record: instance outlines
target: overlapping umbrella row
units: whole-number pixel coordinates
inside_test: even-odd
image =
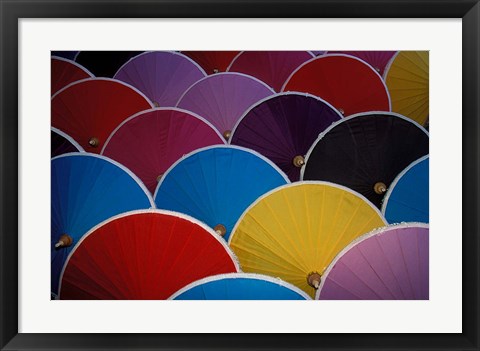
[[[428,222],[428,133],[421,125],[428,125],[428,52],[366,52],[283,51],[165,52],[104,52],[56,53],[66,58],[52,57],[52,255],[52,296],[67,299],[428,299],[428,285],[418,283],[428,277],[428,226],[421,223],[387,227],[387,223]],[[403,261],[391,262],[391,275],[359,266],[355,273],[347,262],[358,262],[359,251],[366,267],[387,265],[378,257],[387,250],[393,255],[401,251]],[[416,273],[395,270],[400,264],[422,268]],[[416,242],[403,238],[416,227]],[[383,241],[406,243],[395,247]]]

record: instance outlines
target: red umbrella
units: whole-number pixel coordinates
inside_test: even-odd
[[[221,72],[225,72],[232,61],[239,52],[240,51],[182,51],[181,53],[189,57],[199,64],[203,68],[207,74],[211,74]]]
[[[51,59],[51,94],[53,95],[62,88],[73,82],[84,79],[94,77],[93,74],[79,64],[73,61],[61,57],[57,57],[53,56]]]
[[[156,210],[140,210],[126,213],[109,219],[93,229],[83,237],[69,256],[63,270],[59,292],[60,299],[69,300],[94,300],[98,299],[115,300],[151,300],[166,299],[181,288],[199,279],[218,274],[239,272],[239,267],[234,256],[222,238],[204,224],[190,217],[173,212]]]
[[[153,107],[149,100],[138,90],[122,82],[107,78],[89,78],[71,84],[60,90],[52,97],[51,110],[52,126],[62,130],[73,138],[88,152],[99,153],[104,143],[113,130],[125,119],[136,113]]]
[[[351,56],[337,54],[320,56],[306,62],[297,69],[287,80],[282,89],[284,91],[295,91],[311,93],[327,101],[340,111],[345,117],[357,113],[371,111],[391,111],[390,98],[384,82],[380,75],[371,67],[361,60]]]

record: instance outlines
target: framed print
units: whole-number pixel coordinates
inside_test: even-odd
[[[246,4],[238,1],[97,1],[61,1],[1,1],[1,175],[2,195],[0,345],[5,350],[42,349],[211,349],[427,349],[478,350],[478,193],[479,1],[309,1],[265,1]]]

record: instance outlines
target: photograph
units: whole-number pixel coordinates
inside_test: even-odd
[[[429,51],[384,51],[314,50],[258,51],[51,51],[51,256],[50,295],[52,300],[430,300],[429,235]]]

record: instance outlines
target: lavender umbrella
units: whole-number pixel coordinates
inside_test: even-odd
[[[328,103],[315,96],[302,93],[279,93],[262,100],[247,111],[234,128],[231,138],[230,143],[252,149],[267,157],[286,173],[291,181],[297,181],[300,177],[300,169],[304,163],[304,158],[309,149],[318,137],[318,135],[333,123],[340,120],[342,116],[335,108]]]
[[[365,235],[350,244],[338,255],[326,270],[316,295],[316,299],[347,300],[359,299],[368,300],[425,300],[429,298],[429,233],[428,224],[410,223],[396,226],[386,227]]]
[[[275,92],[264,83],[253,77],[239,73],[219,73],[205,78],[192,85],[178,101],[177,106],[184,109],[189,110],[198,114],[206,119],[216,127],[221,134],[228,140],[235,124],[245,111],[249,109],[253,104],[266,97],[271,95]]]
[[[206,76],[205,71],[196,63],[193,60],[182,54],[174,52],[146,52],[131,59],[120,68],[115,75],[114,78],[125,82],[135,87],[141,91],[151,100],[154,105],[162,107],[174,107],[181,95],[193,84]]]

